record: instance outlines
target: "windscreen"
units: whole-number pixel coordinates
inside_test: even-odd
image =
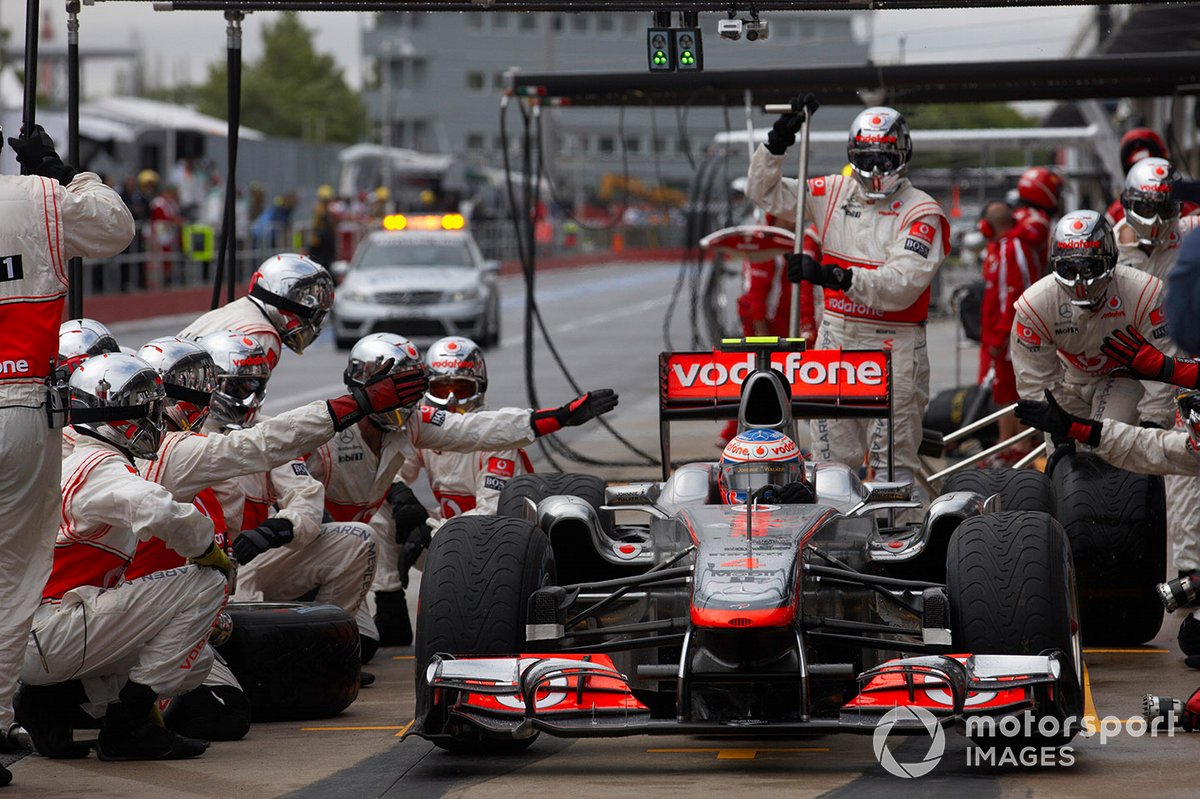
[[[357,264],[357,269],[449,267],[469,268],[474,266],[468,246],[464,241],[424,242],[386,241],[365,243]]]

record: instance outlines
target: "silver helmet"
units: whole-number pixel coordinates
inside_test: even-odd
[[[1194,390],[1181,391],[1176,397],[1180,420],[1187,431],[1194,451],[1200,446],[1200,391]]]
[[[361,338],[350,351],[348,365],[344,373],[344,383],[351,389],[364,386],[369,379],[378,374],[384,365],[390,361],[389,374],[413,367],[419,367],[422,363],[419,351],[406,337],[390,333],[374,333]],[[406,420],[411,407],[370,415],[371,420],[383,429],[391,431],[399,430]]]
[[[1071,304],[1086,307],[1094,307],[1103,300],[1117,263],[1117,249],[1112,229],[1103,216],[1094,211],[1084,210],[1069,213],[1062,217],[1056,225],[1051,238],[1049,264],[1060,287],[1069,295]]]
[[[847,155],[855,178],[868,198],[877,200],[885,198],[900,188],[912,153],[912,144],[908,126],[902,115],[893,108],[877,106],[861,111],[850,126]]]
[[[324,320],[332,305],[334,290],[333,279],[323,266],[302,255],[291,253],[283,253],[271,257],[262,263],[251,279],[249,297],[264,313],[279,334],[284,344],[299,354],[318,337]]]
[[[266,354],[259,344],[245,335],[228,331],[220,331],[204,335],[197,341],[214,360],[217,376],[210,406],[211,417],[224,429],[236,429],[252,426],[263,400],[270,371]]]
[[[1151,157],[1138,161],[1128,171],[1120,200],[1129,226],[1137,234],[1140,244],[1152,246],[1166,242],[1174,230],[1180,211],[1180,204],[1176,196],[1176,188],[1181,178],[1180,174],[1170,162],[1164,159]]]
[[[428,404],[454,412],[466,413],[481,407],[484,403],[487,386],[487,371],[482,351],[474,341],[465,337],[449,336],[434,342],[425,352],[424,363],[429,379],[429,385],[424,398]]]
[[[116,339],[106,326],[96,320],[85,318],[67,320],[60,325],[57,365],[64,382],[83,360],[89,357],[105,353],[115,353],[120,351]]]
[[[165,413],[168,424],[176,430],[199,430],[208,414],[212,395],[217,386],[217,369],[212,357],[198,342],[174,337],[164,337],[149,341],[137,352],[138,356],[157,370],[162,378],[167,398]]]
[[[71,375],[69,385],[70,421],[75,428],[108,442],[135,458],[156,459],[164,428],[163,413],[165,394],[162,379],[152,366],[140,358],[122,353],[107,353],[87,358]]]

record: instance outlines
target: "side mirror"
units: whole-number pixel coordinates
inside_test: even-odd
[[[912,482],[904,482],[870,481],[862,484],[867,493],[862,502],[867,504],[885,502],[904,502],[912,500]]]
[[[481,269],[482,273],[495,275],[499,273],[501,269],[501,261],[489,259],[482,262]]]
[[[329,267],[329,271],[335,282],[340,284],[349,270],[349,262],[345,260],[336,260],[331,263]]]

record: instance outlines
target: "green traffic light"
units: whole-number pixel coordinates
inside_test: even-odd
[[[661,50],[659,50],[654,53],[653,60],[654,64],[658,65],[662,65],[667,64],[668,60],[666,54]]]
[[[685,50],[681,54],[680,59],[683,64],[691,65],[695,63],[695,59],[693,55],[690,51]]]

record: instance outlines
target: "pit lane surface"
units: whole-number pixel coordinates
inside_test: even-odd
[[[1198,740],[1118,734],[1102,744],[1099,735],[1074,740],[1074,765],[1042,768],[968,767],[966,740],[951,732],[940,765],[927,777],[906,781],[887,774],[876,761],[870,737],[832,736],[798,741],[672,737],[563,741],[542,737],[527,754],[512,758],[475,759],[449,755],[416,738],[400,744],[398,736],[413,717],[411,649],[382,649],[368,668],[379,677],[342,716],[317,722],[256,724],[245,741],[213,745],[201,759],[169,763],[107,763],[26,757],[13,766],[15,781],[6,796],[73,797],[419,797],[656,796],[886,797],[905,796],[1158,796],[1185,791]],[[541,309],[560,349],[583,387],[613,386],[622,396],[613,424],[647,451],[657,452],[656,355],[662,348],[662,319],[677,272],[674,266],[637,264],[540,274]],[[1186,698],[1200,681],[1200,674],[1184,667],[1174,644],[1175,620],[1170,620],[1154,644],[1130,650],[1087,651],[1091,707],[1099,717],[1137,718],[1142,695],[1148,691]],[[302,358],[286,351],[271,383],[266,410],[273,413],[340,392],[345,359],[326,334]],[[503,280],[503,346],[488,354],[491,405],[527,404],[521,372],[521,283]],[[954,384],[954,327],[944,320],[929,325],[934,391]],[[680,427],[675,457],[716,458],[714,423]],[[537,384],[542,405],[558,404],[573,394],[543,348],[538,347]],[[568,430],[567,440],[595,457],[629,459],[603,430]],[[150,337],[177,333],[185,320],[171,319],[116,327],[121,343],[136,347]],[[894,747],[899,760],[922,759],[929,743],[923,738]],[[688,347],[686,294],[672,331],[676,348]],[[605,470],[628,479],[655,476],[653,467]],[[974,350],[963,356],[962,382],[974,376]]]

